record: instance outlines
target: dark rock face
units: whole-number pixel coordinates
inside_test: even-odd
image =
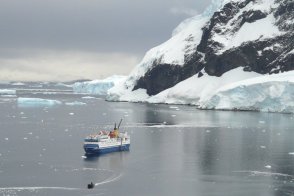
[[[200,71],[203,67],[202,67],[197,64],[187,64],[187,65],[183,67],[178,65],[160,64],[155,67],[147,72],[144,77],[142,77],[138,80],[137,84],[134,88],[133,90],[137,90],[139,88],[143,88],[147,90],[147,94],[152,95],[158,94],[160,92],[175,85],[176,84],[192,76]]]
[[[214,13],[210,20],[202,30],[203,31],[202,38],[195,53],[190,56],[185,58],[185,64],[181,66],[177,65],[154,63],[153,67],[142,77],[138,80],[133,90],[140,88],[147,89],[148,95],[154,95],[196,74],[200,77],[204,74],[200,71],[204,69],[206,73],[212,76],[220,76],[226,72],[238,67],[243,67],[245,71],[252,71],[263,74],[270,73],[277,73],[287,71],[294,70],[294,53],[292,52],[294,48],[294,19],[294,0],[275,0],[280,5],[268,12],[261,10],[252,10],[242,11],[242,9],[251,3],[255,3],[255,0],[240,0],[240,2],[232,2],[225,5],[221,10]],[[240,30],[243,25],[252,23],[265,18],[272,13],[275,19],[275,24],[282,33],[277,36],[265,39],[261,37],[256,40],[242,43],[240,46],[224,50],[223,44],[214,39],[214,35],[226,36],[230,37]]]

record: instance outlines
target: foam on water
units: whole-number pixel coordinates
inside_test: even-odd
[[[280,173],[267,172],[259,171],[234,171],[234,173],[248,173],[252,176],[267,176],[265,177],[272,176],[276,176],[287,177],[291,177],[293,178],[294,176],[286,174]]]
[[[123,175],[123,173],[118,174],[120,175],[114,175],[116,174],[113,175],[109,178],[104,181],[97,183],[95,183],[95,186],[99,186],[100,185],[105,184],[119,180]]]

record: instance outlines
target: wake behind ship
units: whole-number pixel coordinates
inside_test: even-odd
[[[116,123],[113,131],[100,131],[96,134],[92,134],[88,136],[84,139],[84,144],[83,146],[86,153],[86,155],[97,155],[105,153],[120,151],[124,151],[129,150],[130,144],[130,137],[127,132],[119,132],[119,128],[122,121],[122,119],[116,129]]]

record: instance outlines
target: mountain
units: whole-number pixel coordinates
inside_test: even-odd
[[[110,89],[107,99],[113,101],[142,101],[164,103],[179,103],[199,105],[205,105],[204,101],[210,99],[218,89],[225,85],[249,78],[263,75],[276,74],[293,70],[294,68],[294,55],[293,51],[294,45],[294,0],[223,0],[221,1],[213,1],[213,4],[201,15],[190,18],[181,23],[174,31],[172,37],[164,43],[148,51],[142,61],[132,72],[124,83],[121,83]],[[227,77],[235,73],[239,77]]]

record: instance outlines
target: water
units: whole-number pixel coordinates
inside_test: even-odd
[[[245,196],[271,196],[294,195],[294,142],[293,115],[244,112],[202,111],[190,106],[178,106],[104,102],[102,98],[88,99],[82,99],[83,95],[74,95],[67,90],[63,94],[61,90],[56,94],[31,93],[27,90],[21,90],[17,96],[23,96],[48,98],[58,100],[64,103],[78,101],[88,105],[70,106],[64,104],[54,107],[19,107],[15,98],[0,98],[0,195],[20,196],[33,195],[118,195],[148,196],[154,195]],[[131,136],[131,148],[129,152],[118,152],[97,157],[85,158],[82,147],[83,137],[100,129],[111,130],[114,122],[118,122],[120,118],[124,118],[122,130],[126,130]],[[91,182],[96,183],[95,189],[90,190],[86,189],[87,184]]]

